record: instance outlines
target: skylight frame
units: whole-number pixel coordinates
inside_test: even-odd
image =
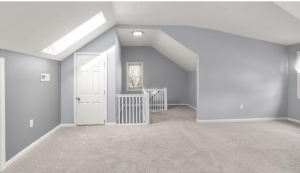
[[[52,55],[56,55],[60,53],[65,50],[72,45],[77,42],[90,33],[105,23],[106,23],[106,20],[102,12],[100,12],[73,30],[55,42],[43,50],[41,51],[44,53],[50,54]]]

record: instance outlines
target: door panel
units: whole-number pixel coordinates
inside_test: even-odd
[[[101,55],[85,54],[76,54],[77,70],[77,93],[76,97],[78,97],[81,99],[76,101],[77,105],[77,115],[76,119],[77,121],[77,125],[83,125],[104,124],[106,112],[105,93],[104,95],[105,87],[105,74],[106,76],[105,70],[106,54]]]
[[[95,96],[99,96],[100,94],[100,72],[93,72],[93,95]]]

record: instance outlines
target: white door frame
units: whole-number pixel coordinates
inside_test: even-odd
[[[104,83],[105,97],[105,112],[104,116],[105,126],[107,123],[107,59],[108,55],[107,53],[91,52],[75,52],[74,55],[74,92],[73,96],[74,104],[74,125],[77,126],[77,102],[76,98],[77,92],[77,55],[99,55],[105,54],[106,57],[104,61],[105,61],[104,73],[105,79],[104,78],[105,84]]]
[[[6,152],[5,135],[5,68],[5,60],[4,58],[0,58],[0,171],[4,170],[5,169],[6,157]]]

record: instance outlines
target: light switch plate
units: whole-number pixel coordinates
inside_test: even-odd
[[[41,81],[45,82],[46,81],[50,81],[50,74],[41,74]]]
[[[240,105],[240,109],[243,109],[243,105]]]
[[[30,122],[30,128],[33,127],[33,119],[31,119]]]

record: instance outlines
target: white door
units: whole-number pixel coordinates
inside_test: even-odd
[[[106,68],[107,54],[93,54],[75,53],[76,60],[77,72],[76,86],[77,90],[76,97],[76,125],[84,125],[105,124],[106,114],[106,96],[105,98],[106,90]]]

